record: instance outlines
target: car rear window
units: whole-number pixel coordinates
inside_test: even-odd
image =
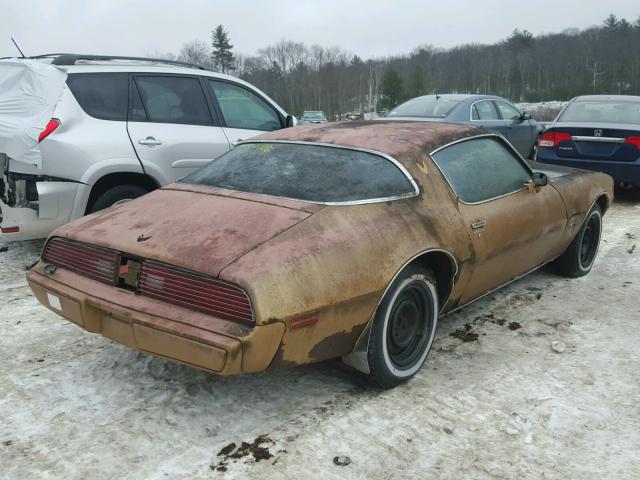
[[[582,101],[578,100],[570,103],[560,117],[559,121],[566,122],[585,122],[608,123],[625,123],[640,124],[640,102],[620,101],[586,100]]]
[[[75,73],[68,75],[67,85],[83,110],[89,115],[98,119],[126,121],[127,117],[128,95],[128,73]]]
[[[388,117],[416,117],[443,118],[447,116],[461,101],[443,98],[436,99],[434,98],[416,98],[398,106],[386,115]]]
[[[412,196],[416,193],[414,185],[397,165],[385,157],[372,153],[345,148],[308,144],[274,143],[249,143],[240,145],[219,157],[205,166],[180,180],[185,183],[314,202],[356,202]]]

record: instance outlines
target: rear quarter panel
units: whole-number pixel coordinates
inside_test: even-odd
[[[590,209],[599,198],[606,197],[607,208],[612,204],[614,196],[613,188],[613,179],[608,175],[597,172],[575,169],[550,168],[546,165],[534,163],[532,167],[537,171],[544,171],[549,177],[549,183],[561,194],[567,211],[568,223],[563,239],[564,249],[573,239],[581,227]]]

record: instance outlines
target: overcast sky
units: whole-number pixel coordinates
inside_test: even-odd
[[[0,56],[15,55],[15,50],[8,37],[13,35],[27,56],[50,52],[72,52],[102,54],[143,55],[159,52],[178,52],[183,43],[197,38],[209,42],[209,31],[221,23],[229,32],[236,52],[252,54],[262,47],[285,38],[310,44],[337,45],[364,58],[407,53],[420,44],[447,47],[469,42],[492,43],[506,37],[514,28],[527,29],[535,34],[557,32],[573,27],[582,28],[599,24],[610,12],[632,21],[640,17],[640,0],[532,0],[528,1],[500,0],[369,0],[363,1],[341,0],[241,0],[231,1],[199,0],[195,1],[135,0],[74,1],[68,0],[0,0]]]

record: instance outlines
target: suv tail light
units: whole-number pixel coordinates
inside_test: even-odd
[[[627,144],[631,144],[635,146],[636,148],[640,150],[640,136],[629,136],[625,141],[624,143]]]
[[[571,134],[566,132],[544,132],[540,139],[539,147],[553,147],[557,146],[560,142],[565,141],[570,141],[572,138]]]
[[[38,138],[39,143],[43,140],[59,127],[60,123],[61,123],[59,119],[53,118],[48,122],[48,123],[45,128],[40,134]]]

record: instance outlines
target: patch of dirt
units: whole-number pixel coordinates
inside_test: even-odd
[[[266,435],[260,435],[254,439],[253,443],[243,442],[238,447],[234,441],[230,443],[221,449],[217,455],[219,457],[224,457],[216,464],[211,464],[210,468],[215,471],[226,472],[230,460],[235,462],[246,457],[252,458],[255,463],[272,458],[274,456],[269,450],[268,446],[263,446],[266,444],[274,444],[275,442]]]
[[[515,322],[511,322],[508,324],[508,328],[511,330],[516,330],[521,328],[521,324],[518,322],[517,322],[513,321]]]
[[[466,323],[463,328],[458,329],[450,334],[450,336],[460,339],[464,342],[468,342],[477,341],[479,337],[478,333],[471,331],[472,327],[470,323]]]

